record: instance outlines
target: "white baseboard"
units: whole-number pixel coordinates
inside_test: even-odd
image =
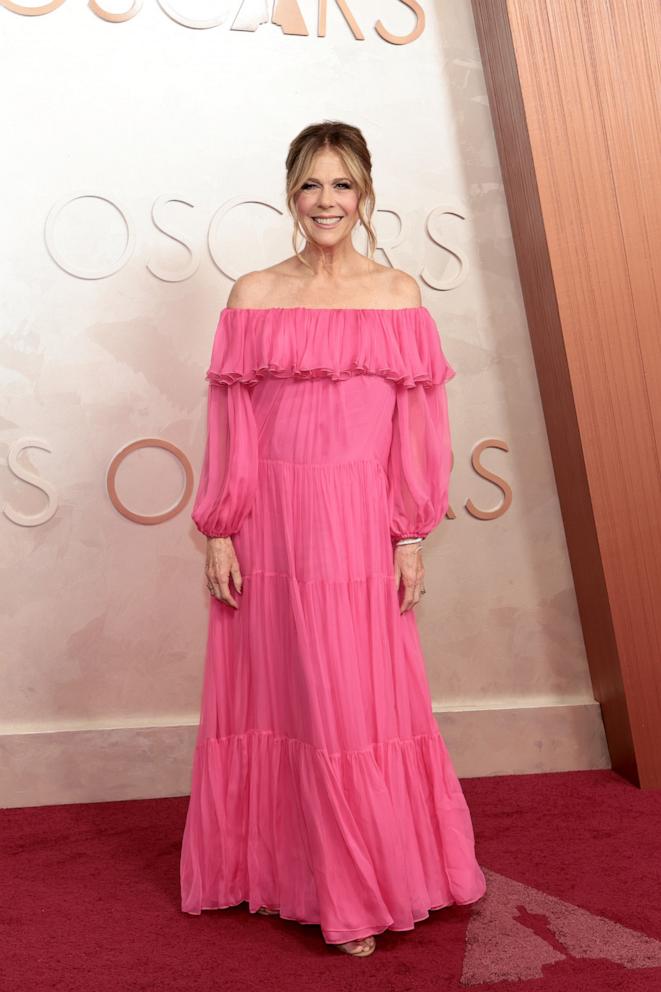
[[[193,752],[198,722],[175,717],[168,725],[73,728],[54,727],[40,732],[15,732],[0,734],[0,807],[9,808],[183,796],[189,795]],[[611,767],[597,702],[493,709],[435,709],[435,716],[459,777],[585,769]]]
[[[434,714],[459,777],[469,777],[611,768],[611,764],[598,701],[574,703],[556,703],[552,705],[522,705],[502,707],[444,709],[434,706]]]

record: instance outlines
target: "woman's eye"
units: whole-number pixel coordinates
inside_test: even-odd
[[[347,189],[351,188],[351,183],[342,181],[335,185]],[[301,186],[302,191],[308,189],[312,187],[317,184],[306,182]]]

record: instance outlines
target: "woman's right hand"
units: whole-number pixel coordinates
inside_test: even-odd
[[[207,585],[211,594],[224,603],[238,609],[238,604],[230,592],[229,581],[230,575],[238,593],[242,593],[242,575],[231,537],[225,537],[207,538],[207,554],[206,569]]]

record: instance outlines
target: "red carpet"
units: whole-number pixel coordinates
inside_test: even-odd
[[[336,992],[444,992],[458,990],[510,992],[658,992],[661,988],[661,792],[641,792],[610,771],[601,771],[463,780],[463,786],[473,817],[479,862],[488,874],[489,892],[478,905],[437,910],[410,932],[380,934],[374,956],[354,960],[325,945],[318,927],[249,914],[246,905],[193,917],[180,913],[178,863],[187,798],[0,810],[0,989],[15,992],[223,992],[234,988],[243,992]]]

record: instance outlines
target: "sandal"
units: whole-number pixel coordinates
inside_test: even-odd
[[[375,936],[371,935],[366,937],[334,945],[342,951],[353,956],[362,957],[370,956],[376,948]]]
[[[371,935],[366,937],[334,945],[344,952],[352,956],[361,957],[366,957],[371,955],[376,948],[376,944],[375,937]],[[279,911],[262,906],[256,912],[263,915],[279,915]]]

